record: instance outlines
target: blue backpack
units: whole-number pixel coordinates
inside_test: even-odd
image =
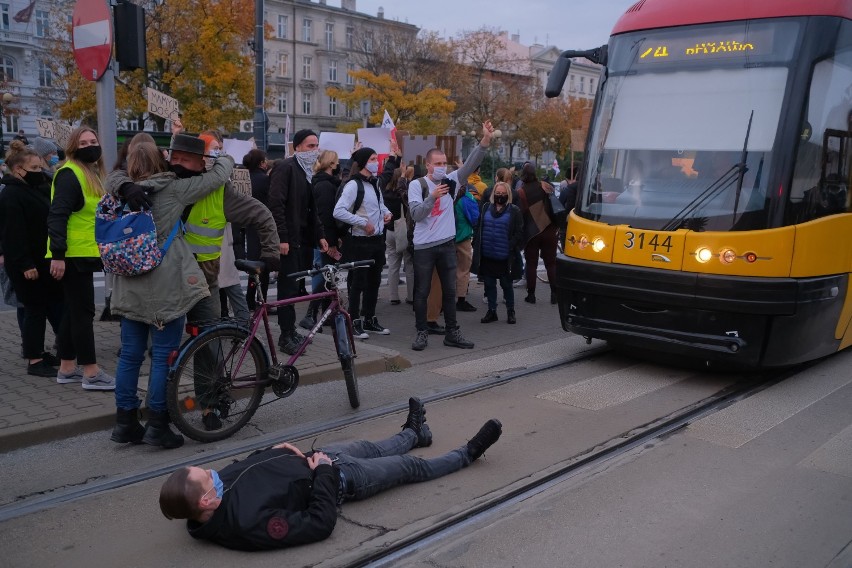
[[[162,248],[158,246],[156,228],[151,210],[130,211],[124,202],[111,194],[107,194],[99,201],[95,221],[95,238],[104,267],[104,272],[125,276],[135,276],[149,272],[160,264],[173,240],[177,236],[181,223],[179,219]]]

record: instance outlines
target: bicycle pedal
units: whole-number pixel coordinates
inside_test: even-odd
[[[284,398],[292,395],[295,391],[299,383],[299,373],[297,368],[291,365],[278,364],[268,368],[268,377],[274,394],[280,398]]]

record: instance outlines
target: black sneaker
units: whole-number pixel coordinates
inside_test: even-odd
[[[56,356],[49,352],[44,351],[41,356],[44,362],[51,366],[57,367],[61,364],[61,360]]]
[[[444,335],[446,331],[445,327],[440,325],[436,322],[427,322],[427,330],[429,334]]]
[[[476,312],[477,308],[468,302],[465,297],[457,301],[456,308],[457,312]]]
[[[425,416],[426,412],[424,404],[417,398],[413,397],[409,399],[409,410],[406,421],[402,428],[407,428],[413,430],[417,435],[417,444],[413,447],[429,447],[432,443],[432,434],[426,422]]]
[[[50,365],[44,359],[36,363],[29,363],[27,366],[27,374],[30,375],[40,377],[51,378],[57,376],[57,368]]]
[[[490,419],[483,425],[477,433],[467,444],[467,452],[473,462],[482,456],[486,450],[500,438],[502,431],[502,425],[500,421],[496,419]]]
[[[360,339],[366,339],[370,336],[364,329],[363,318],[353,319],[353,337]]]
[[[424,330],[425,331],[418,331],[415,339],[412,345],[412,349],[416,351],[421,351],[425,349],[428,345],[428,338],[429,332]]]
[[[525,302],[533,304],[537,303],[536,302],[536,298],[534,293],[533,292],[529,292],[525,298]]]
[[[498,321],[498,317],[496,311],[488,309],[484,317],[480,321],[485,324],[494,322]]]
[[[456,328],[447,332],[443,342],[445,346],[455,347],[465,349],[470,349],[474,348],[474,343],[466,340],[460,331],[460,328],[456,327]]]
[[[508,309],[507,312],[507,323],[510,324],[516,324],[516,318],[514,309]]]
[[[204,427],[206,431],[213,431],[217,430],[221,428],[223,424],[221,419],[217,415],[213,410],[202,416],[202,422]]]
[[[301,336],[297,335],[294,330],[291,332],[282,334],[278,342],[279,349],[284,353],[288,355],[293,355],[296,353],[301,342]]]
[[[389,329],[385,328],[379,322],[376,316],[371,317],[373,318],[363,318],[363,322],[362,326],[363,330],[368,332],[375,333],[383,335],[389,335],[390,333]]]

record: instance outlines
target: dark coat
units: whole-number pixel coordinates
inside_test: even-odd
[[[252,227],[240,227],[234,231],[235,251],[236,258],[247,258],[253,260],[260,260],[262,251],[260,238],[256,229]],[[252,192],[252,197],[268,207],[270,179],[268,174],[263,170],[258,168],[254,170],[250,170],[250,177]]]
[[[275,220],[280,241],[296,248],[304,245],[312,248],[319,247],[319,240],[325,238],[323,227],[319,219],[311,184],[295,157],[291,157],[277,162],[270,173],[269,208]]]
[[[336,204],[336,195],[341,183],[339,178],[324,172],[319,172],[314,175],[312,182],[314,198],[319,218],[324,230],[325,237],[330,246],[338,247],[338,239],[342,236],[338,234],[337,225],[333,216],[333,211]]]
[[[518,255],[516,254],[523,246],[525,242],[523,219],[519,208],[513,204],[507,204],[507,212],[511,217],[509,236],[509,241],[510,253],[507,261],[509,273],[513,280],[522,277],[521,265],[517,262]],[[486,218],[485,214],[488,208],[495,206],[491,203],[487,202],[481,206],[479,221],[477,225],[473,241],[473,258],[471,272],[478,274],[480,262],[482,257],[482,244],[483,226]]]
[[[273,549],[314,542],[327,538],[336,526],[337,500],[340,478],[336,466],[320,465],[312,471],[304,458],[296,456],[290,450],[273,448],[255,452],[243,460],[232,464],[218,472],[224,486],[223,500],[206,523],[187,520],[187,529],[193,537],[212,541],[228,548],[248,551]]]

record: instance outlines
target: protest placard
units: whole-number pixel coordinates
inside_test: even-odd
[[[386,128],[361,128],[357,130],[358,136],[358,141],[361,142],[362,146],[371,148],[378,154],[390,154],[390,148],[391,130]]]
[[[249,171],[241,167],[233,169],[231,182],[232,186],[237,192],[250,197],[252,194],[252,189]]]
[[[223,147],[224,153],[232,157],[236,164],[242,164],[244,156],[256,146],[254,142],[250,140],[224,139],[223,142]]]
[[[36,118],[36,123],[39,137],[50,139],[55,139],[56,131],[55,125],[54,121],[50,118]]]
[[[163,118],[170,119],[180,118],[179,105],[177,100],[167,95],[149,87],[147,91],[148,108],[147,109],[149,113]]]
[[[320,150],[328,150],[335,151],[338,155],[338,159],[350,159],[352,151],[355,145],[355,134],[327,132],[320,132],[319,145]]]
[[[61,148],[65,148],[71,135],[73,128],[71,125],[61,121],[54,122],[55,132],[55,141]]]

